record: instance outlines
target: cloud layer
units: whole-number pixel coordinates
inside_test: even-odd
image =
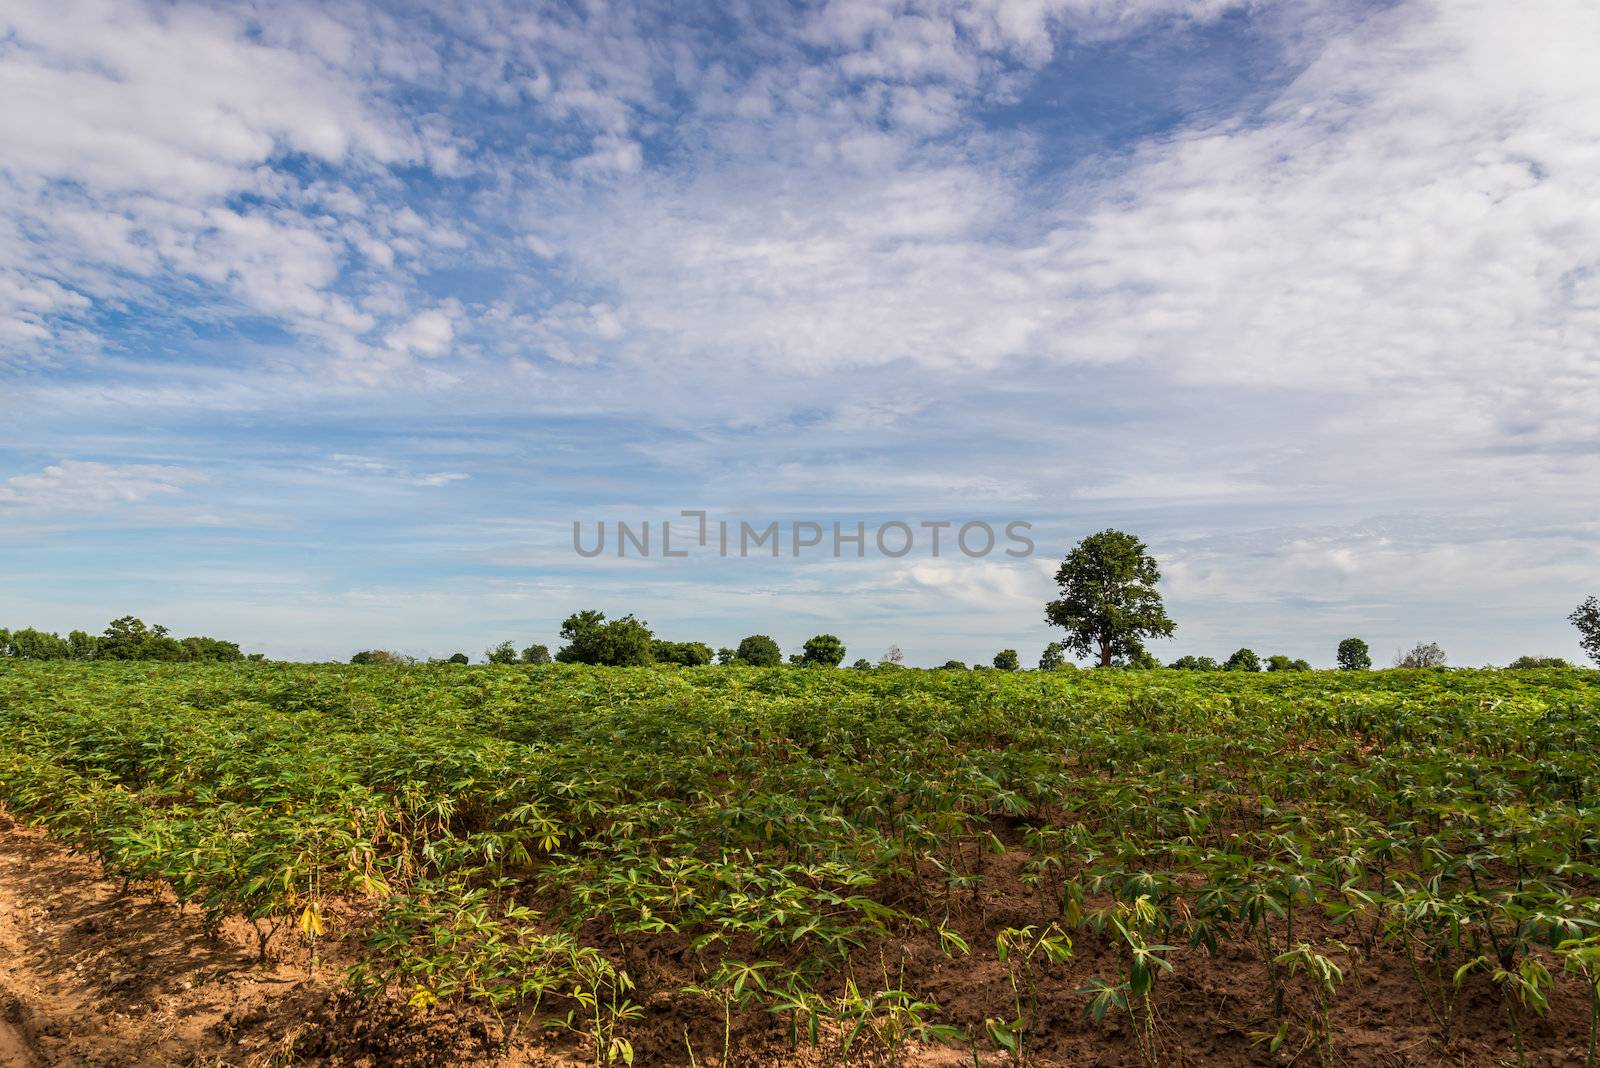
[[[1572,592],[1600,579],[1593,543],[1600,405],[1600,11],[1579,0],[1539,0],[1512,10],[1492,1],[870,0],[685,11],[680,5],[218,5],[23,1],[0,19],[0,366],[0,516],[16,582],[0,607],[13,614],[86,611],[106,539],[159,524],[183,534],[139,553],[176,583],[160,608],[214,618],[286,583],[329,620],[321,637],[277,614],[256,640],[276,651],[330,656],[372,623],[374,600],[435,606],[384,613],[440,648],[496,628],[540,629],[592,601],[727,642],[779,615],[837,625],[930,662],[1048,636],[1038,618],[1048,567],[922,561],[756,571],[585,567],[559,553],[566,522],[706,506],[722,514],[1033,517],[1058,553],[1089,529],[1113,524],[1143,531],[1166,558],[1185,650],[1213,653],[1257,633],[1321,663],[1343,630],[1442,640],[1478,660],[1576,649],[1560,621]],[[131,571],[117,596],[144,603],[154,595]],[[308,545],[335,562],[305,568]]]

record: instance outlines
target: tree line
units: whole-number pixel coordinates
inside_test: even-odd
[[[1048,643],[1037,660],[1040,671],[1077,669],[1069,655],[1099,654],[1098,668],[1133,670],[1162,668],[1163,664],[1143,644],[1151,637],[1170,637],[1177,627],[1167,615],[1157,586],[1161,572],[1143,542],[1123,532],[1108,530],[1085,539],[1069,554],[1056,575],[1063,596],[1046,604],[1046,620],[1067,630],[1067,640]],[[546,645],[535,644],[518,651],[516,643],[506,640],[483,654],[490,664],[576,663],[611,666],[736,664],[763,667],[783,665],[838,667],[848,651],[835,634],[816,634],[785,661],[778,643],[765,633],[747,636],[735,647],[715,650],[704,642],[668,640],[656,637],[647,623],[630,614],[610,620],[599,610],[585,610],[567,617],[559,632],[564,643],[553,656]],[[1183,655],[1164,666],[1173,670],[1247,672],[1293,672],[1313,670],[1308,661],[1283,654],[1263,656],[1244,646],[1220,662],[1206,655]],[[1600,599],[1589,597],[1569,618],[1578,628],[1585,651],[1600,664]],[[1449,666],[1446,654],[1436,642],[1420,642],[1395,654],[1393,667],[1432,670]],[[1374,666],[1368,642],[1352,636],[1338,643],[1334,660],[1341,671],[1369,670]],[[859,657],[851,666],[856,669],[892,669],[904,666],[899,647],[893,647],[875,662]],[[1014,648],[997,651],[990,664],[972,664],[973,669],[1021,670],[1021,658]],[[1559,668],[1573,666],[1558,657],[1524,656],[1508,665],[1513,669]],[[357,653],[351,663],[409,663],[411,658],[380,650]],[[967,670],[967,663],[949,659],[940,670]],[[458,652],[445,662],[469,663],[469,656]]]
[[[1045,605],[1045,620],[1067,632],[1064,640],[1048,643],[1038,661],[1040,671],[1076,668],[1067,655],[1093,656],[1099,668],[1152,669],[1163,666],[1144,644],[1151,638],[1169,638],[1177,631],[1159,591],[1160,567],[1143,541],[1130,533],[1109,529],[1086,537],[1068,553],[1054,577],[1062,595]],[[563,644],[554,661],[617,666],[639,666],[662,663],[696,666],[713,663],[775,666],[784,662],[777,644],[767,635],[750,635],[735,649],[712,650],[706,643],[669,641],[655,637],[646,623],[630,615],[608,620],[602,611],[588,610],[570,615],[560,629]],[[1288,672],[1313,670],[1308,661],[1283,654],[1263,656],[1244,646],[1220,662],[1208,656],[1184,655],[1166,665],[1169,669],[1199,671]],[[790,664],[836,667],[844,661],[846,646],[833,634],[818,634],[787,659]],[[1580,641],[1587,654],[1600,664],[1600,598],[1590,596],[1568,618],[1580,631]],[[1445,651],[1435,642],[1420,642],[1395,654],[1394,667],[1431,670],[1449,665]],[[1339,642],[1335,658],[1339,670],[1367,670],[1374,666],[1370,646],[1357,636]],[[545,645],[533,645],[520,654],[509,640],[485,653],[489,663],[545,663],[551,658]],[[974,668],[1021,670],[1019,653],[1010,648],[997,651],[990,665],[973,664]],[[1522,656],[1508,666],[1514,669],[1572,666],[1558,657]],[[894,647],[874,664],[862,657],[851,666],[861,669],[902,667],[900,650]],[[942,669],[966,669],[966,663],[950,659]],[[380,654],[362,653],[356,662]],[[450,659],[466,663],[465,653]]]
[[[1144,543],[1132,534],[1110,529],[1086,537],[1067,554],[1055,576],[1061,595],[1045,605],[1045,620],[1065,631],[1064,640],[1049,642],[1038,659],[1038,669],[1048,671],[1076,668],[1069,656],[1091,656],[1100,668],[1151,669],[1163,666],[1144,644],[1151,638],[1169,638],[1177,631],[1159,592],[1160,568]],[[846,646],[835,634],[816,634],[785,659],[777,642],[767,634],[750,634],[732,648],[657,637],[647,623],[631,614],[612,619],[596,609],[572,613],[559,629],[562,643],[553,655],[547,645],[502,642],[483,653],[489,664],[573,663],[612,666],[735,664],[762,667],[782,665],[838,667],[845,661]],[[237,643],[201,636],[178,638],[129,614],[112,621],[98,636],[74,629],[65,637],[29,627],[14,631],[0,628],[0,657],[36,660],[131,660],[220,663],[264,659],[260,654],[245,655]],[[1168,669],[1199,671],[1309,671],[1309,662],[1280,653],[1262,657],[1246,646],[1220,662],[1208,656],[1184,655],[1166,665]],[[1600,597],[1590,596],[1569,615],[1587,655],[1600,665]],[[1447,667],[1447,656],[1437,643],[1424,642],[1395,654],[1394,667],[1419,669]],[[1352,636],[1338,643],[1335,662],[1341,670],[1365,670],[1374,666],[1367,642]],[[351,656],[352,664],[407,664],[416,660],[400,653],[371,648]],[[859,657],[851,666],[860,669],[903,667],[901,650],[894,646],[875,662]],[[998,651],[990,663],[971,666],[1013,671],[1022,669],[1018,651],[1009,648]],[[1558,657],[1524,656],[1509,664],[1512,669],[1571,667]],[[470,663],[466,653],[456,653],[441,662]],[[966,669],[966,663],[951,659],[942,669]]]
[[[220,663],[264,659],[260,653],[246,657],[237,643],[203,636],[173,637],[165,626],[148,626],[136,617],[129,615],[113,620],[98,636],[78,629],[70,631],[66,637],[29,627],[15,630],[0,628],[0,656],[19,659],[90,661],[94,660],[192,662]]]

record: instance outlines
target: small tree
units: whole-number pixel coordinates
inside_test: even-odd
[[[836,636],[829,634],[821,634],[808,639],[803,646],[802,662],[807,666],[816,666],[837,667],[844,658],[847,649]]]
[[[1262,671],[1262,666],[1259,656],[1247,647],[1238,650],[1227,659],[1223,666],[1223,670],[1257,672]]]
[[[855,670],[865,671],[873,669],[872,663],[865,658],[857,658],[850,667]]]
[[[652,636],[647,624],[629,615],[608,622],[603,612],[586,610],[569,616],[563,623],[560,634],[567,644],[556,653],[556,660],[563,663],[579,663],[612,666],[640,666],[652,663],[651,644]]]
[[[1010,671],[1017,671],[1020,667],[1019,655],[1015,649],[1003,649],[993,657],[993,666],[998,669]]]
[[[1040,671],[1051,671],[1059,669],[1066,661],[1065,656],[1066,650],[1064,645],[1059,642],[1050,642],[1044,649],[1041,654],[1038,665]]]
[[[517,663],[518,655],[514,643],[509,639],[485,651],[485,658],[488,663],[498,665],[509,665]]]
[[[734,658],[739,662],[756,667],[775,667],[782,663],[781,651],[776,641],[766,634],[754,634],[741,639]]]
[[[1446,666],[1446,653],[1437,643],[1419,643],[1407,651],[1395,655],[1395,666],[1399,668],[1421,669],[1428,668],[1441,668]]]
[[[1580,636],[1580,644],[1591,660],[1600,666],[1600,598],[1590,596],[1568,616],[1568,620],[1578,629]]]
[[[887,651],[879,658],[879,663],[887,665],[898,666],[902,665],[904,660],[904,656],[902,651],[898,645],[891,645]]]
[[[737,656],[735,649],[725,647],[721,647],[717,650],[716,657],[716,663],[720,665],[728,665],[734,662]]]
[[[1115,657],[1130,657],[1144,650],[1143,638],[1172,636],[1176,626],[1166,614],[1158,588],[1160,569],[1142,541],[1130,534],[1109,529],[1085,538],[1068,554],[1055,576],[1063,597],[1046,605],[1046,621],[1068,630],[1067,647],[1080,656],[1095,650],[1101,667],[1110,667]]]
[[[1213,658],[1206,656],[1185,655],[1176,659],[1168,667],[1175,670],[1214,671],[1219,670],[1219,666]]]
[[[1353,637],[1342,640],[1337,647],[1337,667],[1342,670],[1366,670],[1371,668],[1372,664],[1369,647],[1363,639]]]
[[[941,666],[943,670],[967,670],[967,666],[963,661],[951,659]]]
[[[551,656],[547,645],[535,643],[524,649],[521,655],[521,661],[525,664],[536,665],[547,664],[551,662]]]
[[[458,665],[467,665],[471,662],[468,655],[462,652],[456,652],[446,659],[447,663]]]
[[[1279,654],[1268,657],[1266,671],[1311,671],[1310,663],[1302,659],[1292,659],[1286,655]]]
[[[1144,648],[1140,648],[1131,652],[1126,657],[1117,657],[1110,667],[1126,670],[1152,670],[1162,667],[1159,661],[1154,655]]]

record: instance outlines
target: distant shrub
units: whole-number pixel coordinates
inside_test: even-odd
[[[1446,666],[1447,660],[1444,650],[1436,643],[1422,643],[1418,642],[1410,650],[1395,654],[1395,667],[1412,669],[1441,668]]]
[[[408,665],[414,663],[414,658],[407,655],[386,650],[368,650],[355,653],[350,659],[350,663],[354,665],[376,665],[385,666]],[[463,658],[461,662],[466,662],[465,654],[455,654]]]
[[[1014,672],[1020,668],[1020,660],[1016,649],[1004,649],[994,655],[992,663],[995,668]]]
[[[1552,668],[1570,668],[1574,666],[1563,658],[1543,656],[1522,656],[1508,665],[1508,669],[1515,670],[1543,669]]]
[[[488,663],[498,665],[508,665],[518,663],[518,654],[513,641],[507,640],[485,651],[485,658]]]

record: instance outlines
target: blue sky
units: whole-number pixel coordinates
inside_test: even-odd
[[[1600,68],[1600,9],[1579,0],[1356,3],[1337,0],[859,0],[802,4],[163,4],[20,0],[0,16],[0,621],[64,630],[130,613],[283,657],[327,658],[378,645],[427,655],[554,639],[561,619],[581,607],[640,614],[665,636],[724,645],[766,631],[787,648],[826,630],[869,659],[898,644],[914,664],[1042,648],[1053,567],[1075,539],[1109,524],[1140,533],[1160,558],[1178,635],[1157,653],[1225,655],[1240,644],[1329,664],[1340,637],[1364,635],[1379,656],[1431,639],[1463,665],[1580,652],[1565,616],[1600,579]],[[674,519],[683,508],[748,522],[1031,521],[1038,555],[629,559],[573,554],[570,524]]]

